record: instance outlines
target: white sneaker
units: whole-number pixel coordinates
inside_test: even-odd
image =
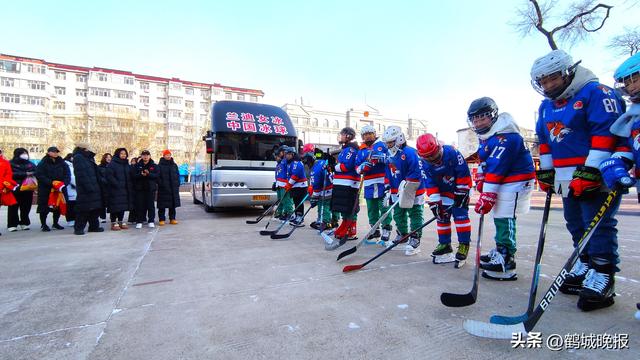
[[[152,222],[148,223],[148,225],[149,228],[154,228],[155,226],[156,225]]]
[[[137,229],[141,229],[142,227],[142,223],[137,223],[135,227]]]
[[[16,227],[11,227],[7,229],[9,230],[7,231],[11,232],[15,232],[19,229]]]
[[[106,223],[106,218],[104,219],[101,218],[100,221],[100,223]]]
[[[415,248],[412,246],[408,244],[405,247],[405,254],[406,256],[410,256],[415,255],[421,252],[421,251],[420,247]]]
[[[75,221],[69,221],[68,223],[67,221],[67,226],[70,227],[74,227],[75,223]]]

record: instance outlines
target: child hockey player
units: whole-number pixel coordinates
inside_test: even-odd
[[[382,215],[388,210],[384,203],[385,189],[385,177],[387,165],[383,162],[378,162],[376,157],[374,157],[372,152],[375,147],[377,153],[386,153],[386,147],[383,142],[378,140],[375,128],[371,125],[366,125],[361,128],[362,143],[356,159],[356,172],[360,175],[364,175],[364,195],[367,206],[368,219],[370,226],[375,225]],[[365,241],[366,244],[376,244],[375,238],[381,237],[380,229],[376,229]],[[382,222],[382,227],[390,232],[392,216],[388,216]]]
[[[481,162],[478,172],[480,182],[476,189],[481,193],[474,210],[480,214],[486,214],[492,211],[496,232],[495,236],[496,246],[489,254],[481,256],[482,277],[497,280],[517,280],[515,271],[516,265],[514,258],[516,251],[516,215],[528,212],[533,181],[535,176],[532,158],[514,121],[508,113],[498,114],[498,106],[492,98],[482,97],[471,102],[467,112],[469,125],[477,133],[479,140],[478,154]]]
[[[574,62],[570,55],[561,50],[555,50],[534,61],[531,71],[532,86],[545,98],[540,105],[536,131],[540,145],[540,170],[536,173],[542,190],[553,189],[562,196],[564,216],[575,247],[607,196],[598,167],[602,161],[611,157],[617,141],[609,128],[622,113],[623,104],[613,90],[601,84],[592,72]],[[617,234],[615,215],[620,203],[619,197],[603,217],[582,254],[560,288],[565,294],[580,294],[582,289],[587,287],[591,289],[588,296],[580,296],[577,306],[585,311],[613,305],[614,272],[618,271]]]
[[[314,153],[308,152],[303,155],[302,161],[305,165],[311,168],[310,177],[309,181],[312,188],[310,202],[312,206],[318,206],[319,217],[319,222],[315,222],[310,225],[313,229],[320,230],[330,229],[333,227],[332,222],[332,213],[330,207],[333,185],[332,175],[329,171],[326,158],[317,160]]]
[[[302,226],[304,210],[304,204],[303,202],[307,193],[308,184],[303,165],[296,151],[293,147],[287,147],[285,150],[285,157],[288,164],[288,171],[289,178],[284,188],[286,192],[288,192],[293,200],[295,212],[290,223],[295,226]]]
[[[280,204],[276,208],[274,216],[283,221],[290,218],[290,217],[293,212],[293,203],[289,194],[286,193],[285,187],[289,178],[287,173],[288,169],[287,161],[285,158],[285,151],[288,146],[286,145],[282,145],[277,149],[275,154],[277,163],[275,173],[276,182],[275,184],[278,200],[282,199]]]
[[[439,243],[436,249],[432,252],[433,262],[437,264],[456,261],[456,268],[461,267],[465,263],[469,249],[471,226],[468,211],[469,192],[472,185],[469,168],[463,156],[454,147],[440,144],[432,134],[426,133],[417,138],[417,149],[418,153],[425,163],[424,180],[427,193],[429,206],[437,220],[437,231]],[[459,243],[457,251],[454,258],[451,246],[451,214],[453,216]]]
[[[342,147],[341,151],[336,162],[335,158],[329,156],[329,166],[334,169],[334,178],[331,202],[331,210],[341,212],[342,222],[339,227],[335,230],[333,243],[325,246],[326,250],[333,250],[344,244],[348,238],[354,240],[356,233],[356,214],[359,209],[358,202],[358,198],[360,185],[360,177],[356,171],[356,159],[358,148],[357,143],[353,141],[356,135],[355,130],[349,127],[344,127],[339,134],[339,142]]]
[[[636,53],[620,65],[613,75],[617,86],[630,101],[631,105],[627,111],[614,122],[610,128],[611,133],[624,139],[625,144],[617,149],[611,158],[604,161],[600,164],[600,169],[603,179],[608,187],[612,189],[619,185],[623,187],[631,187],[634,183],[629,179],[629,170],[635,166],[635,179],[638,192],[638,201],[640,202],[640,156],[640,53]],[[580,293],[580,297],[585,302],[601,302],[607,298],[609,294],[603,294],[601,287],[609,281],[613,282],[613,278],[598,282],[594,273],[587,277],[592,281],[583,283],[583,289]],[[638,310],[635,317],[640,320],[640,302],[637,306]],[[610,292],[615,291],[611,285]],[[609,276],[605,274],[600,277]]]
[[[400,127],[396,126],[390,126],[385,131],[382,139],[385,143],[390,155],[389,164],[390,170],[397,181],[391,181],[391,193],[396,193],[400,202],[394,213],[394,219],[398,232],[398,240],[410,232],[407,219],[409,219],[411,232],[419,228],[423,223],[423,212],[425,188],[422,182],[422,163],[415,149],[407,146],[405,138]],[[409,238],[405,250],[405,255],[410,256],[420,253],[420,246],[421,230],[417,232]],[[392,242],[387,242],[388,246]]]

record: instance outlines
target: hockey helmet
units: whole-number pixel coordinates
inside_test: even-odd
[[[315,147],[312,143],[308,143],[304,145],[302,149],[302,153],[314,152]]]
[[[389,151],[392,156],[394,156],[401,146],[407,142],[401,128],[398,126],[389,126],[383,133],[382,139],[386,144]]]
[[[467,112],[467,120],[470,127],[478,134],[484,134],[488,132],[493,124],[497,121],[498,115],[498,109],[497,105],[493,99],[489,97],[483,97],[473,101],[470,105]],[[491,120],[490,124],[483,126],[479,128],[475,126],[473,120],[484,116],[489,116]]]
[[[615,83],[615,87],[621,90],[625,95],[629,96],[631,101],[636,102],[640,102],[640,84],[638,84],[632,94],[627,87],[629,84],[640,81],[640,53],[637,53],[624,61],[616,70],[614,74]]]
[[[434,135],[428,133],[421,135],[417,138],[416,143],[417,150],[419,155],[427,161],[431,163],[439,163],[441,160],[443,151],[442,146]]]
[[[360,130],[360,132],[361,136],[366,135],[364,134],[371,133],[376,134],[376,130],[374,126],[372,125],[366,124],[368,125],[364,125]]]
[[[532,85],[535,90],[542,95],[553,100],[560,96],[570,84],[575,73],[575,69],[580,62],[574,63],[572,58],[569,54],[562,50],[554,50],[549,53],[535,60],[530,71]],[[546,91],[539,82],[542,79],[556,74],[563,77],[564,85]]]

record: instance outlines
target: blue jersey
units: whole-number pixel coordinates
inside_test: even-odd
[[[326,168],[327,160],[317,160],[314,164],[311,170],[310,176],[310,180],[313,191],[313,197],[329,197],[332,195],[333,181],[333,176]]]
[[[577,166],[584,165],[597,168],[602,161],[610,157],[616,146],[616,140],[609,129],[612,124],[624,111],[624,104],[612,89],[595,81],[588,83],[572,97],[566,100],[556,101],[545,99],[540,106],[538,120],[536,124],[536,131],[540,144],[540,169],[555,169],[555,176],[557,181],[570,181]]]
[[[288,181],[288,167],[286,159],[283,158],[277,163],[275,172],[276,184],[279,187],[285,187]]]
[[[397,194],[399,185],[402,180],[409,182],[415,182],[419,183],[418,190],[417,188],[414,204],[419,205],[424,204],[424,195],[426,191],[423,181],[423,163],[414,148],[413,148],[406,145],[399,149],[393,157],[391,157],[389,166],[394,178],[394,180],[390,182],[392,194]]]
[[[360,177],[356,171],[356,167],[357,147],[353,142],[344,147],[339,155],[335,166],[334,185],[346,186],[355,188],[359,188],[360,182]]]
[[[427,194],[430,202],[436,202],[442,200],[448,205],[453,203],[454,195],[456,191],[468,192],[472,185],[469,168],[464,158],[460,152],[453,147],[448,145],[443,145],[443,151],[441,163],[437,165],[424,161],[425,166],[423,179]],[[450,199],[450,201],[445,200]]]
[[[506,133],[502,134],[495,134],[485,140],[480,140],[478,154],[482,164],[479,171],[483,173],[485,178],[483,188],[483,192],[517,192],[522,190],[523,186],[535,178],[533,162],[530,152],[524,144],[522,136],[518,133]]]
[[[288,182],[292,187],[296,188],[300,187],[307,188],[307,180],[304,167],[302,163],[298,160],[292,160],[288,167],[288,171],[289,177]]]
[[[385,176],[387,167],[384,163],[372,161],[370,155],[373,149],[379,153],[386,153],[387,149],[385,145],[382,141],[377,140],[369,147],[363,144],[358,152],[356,159],[356,163],[357,169],[363,163],[368,161],[375,164],[369,171],[364,174],[364,195],[365,199],[371,199],[384,197],[385,189]]]

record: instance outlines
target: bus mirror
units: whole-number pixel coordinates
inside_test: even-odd
[[[213,154],[214,152],[215,147],[214,145],[214,141],[213,137],[209,136],[205,136],[204,139],[206,147],[206,153],[209,154]]]

